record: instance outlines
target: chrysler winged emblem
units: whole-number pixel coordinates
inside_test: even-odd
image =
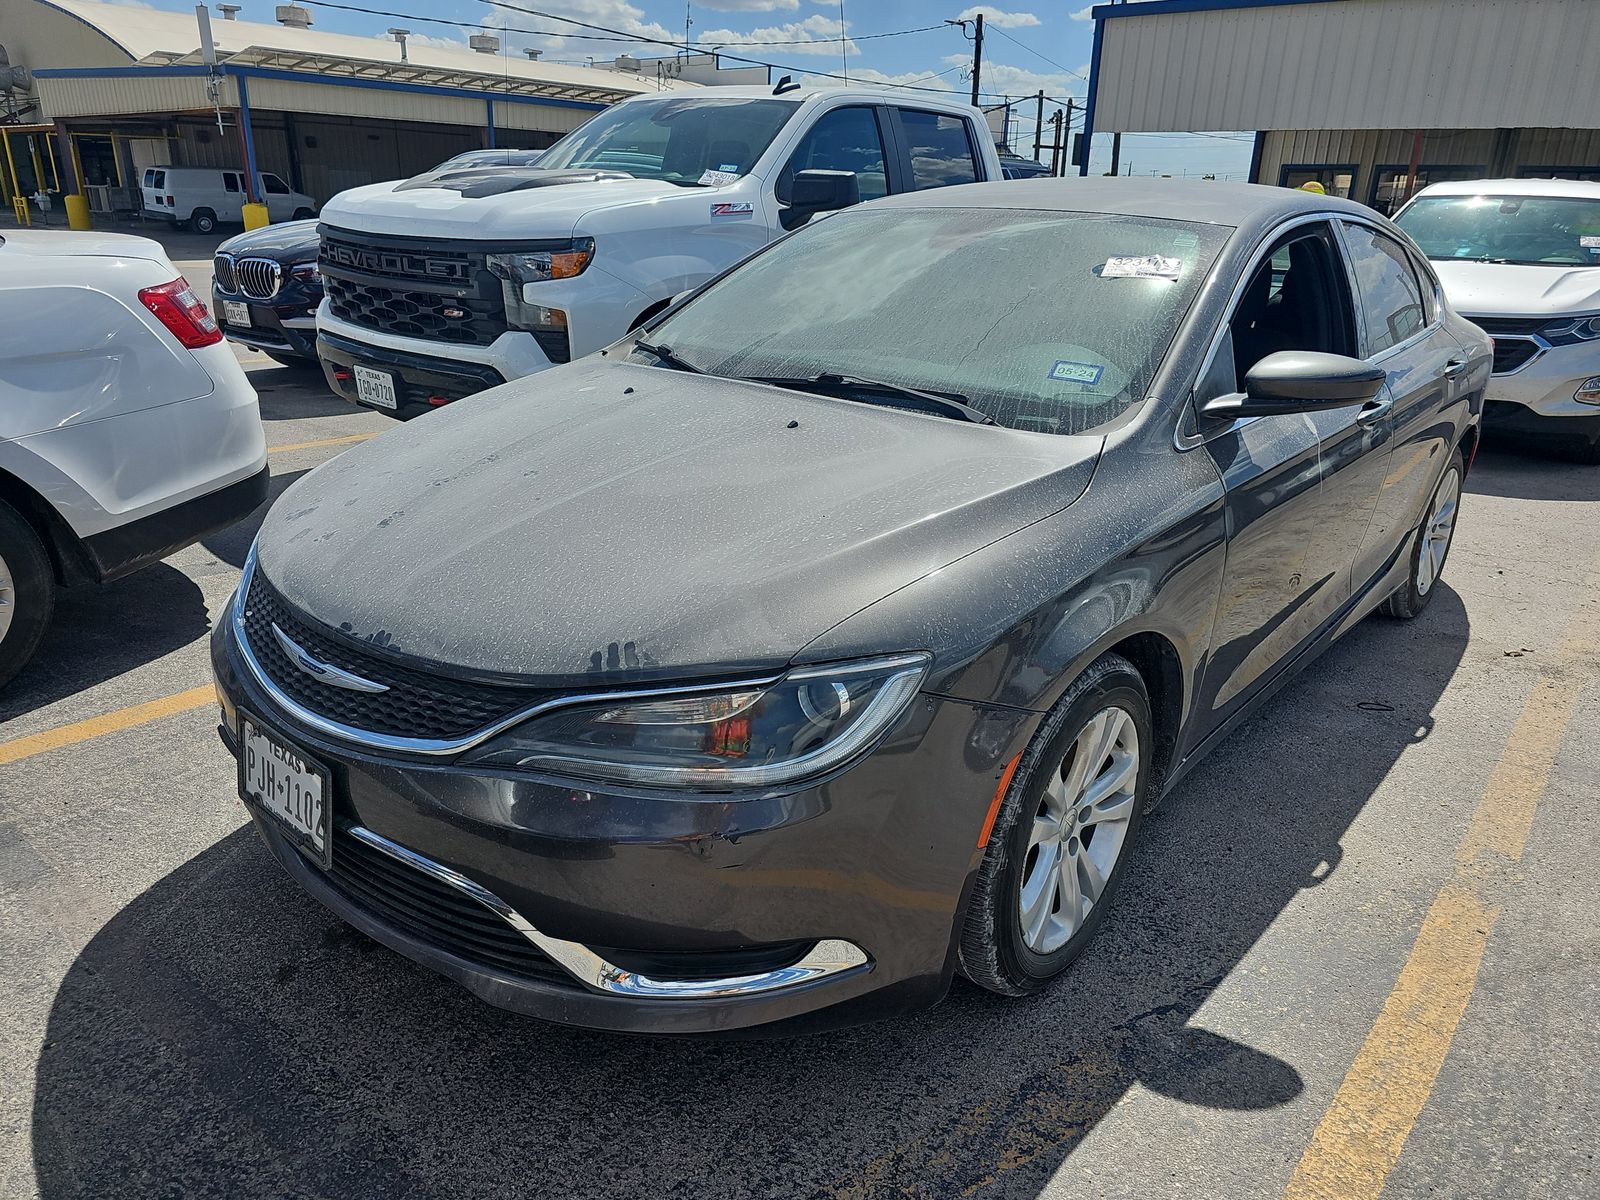
[[[390,686],[368,680],[318,658],[308,652],[289,637],[276,623],[271,623],[271,629],[280,646],[298,669],[326,684],[351,691],[376,694],[390,691]]]

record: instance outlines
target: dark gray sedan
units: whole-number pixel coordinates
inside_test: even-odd
[[[1078,181],[949,187],[848,209],[778,242],[602,354],[485,393],[348,452],[291,486],[269,514],[213,648],[224,739],[238,758],[240,791],[269,848],[299,885],[362,931],[501,1006],[563,1022],[623,1030],[698,1031],[850,1021],[935,1003],[957,972],[1010,996],[1039,990],[1076,958],[1103,919],[1148,807],[1285,679],[1372,610],[1416,617],[1439,589],[1492,360],[1490,340],[1451,311],[1427,261],[1395,226],[1361,206],[1299,192],[1215,183]]]

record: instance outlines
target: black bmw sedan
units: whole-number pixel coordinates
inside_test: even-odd
[[[267,846],[299,885],[360,930],[500,1006],[562,1022],[630,1031],[711,1031],[852,1021],[935,1003],[957,973],[1006,996],[1035,992],[1068,967],[1101,925],[1148,808],[1289,675],[1371,611],[1415,618],[1440,589],[1493,355],[1487,337],[1452,312],[1424,256],[1372,210],[1324,196],[1244,185],[1115,180],[963,186],[897,197],[821,219],[723,275],[611,349],[396,429],[299,479],[268,515],[211,651],[240,792]]]
[[[301,220],[263,227],[229,238],[218,247],[213,262],[213,311],[227,339],[262,351],[282,365],[317,368],[315,314],[324,293],[317,262],[320,244],[316,220]]]

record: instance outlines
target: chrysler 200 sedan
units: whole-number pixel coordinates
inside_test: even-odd
[[[268,848],[303,888],[360,930],[500,1006],[562,1022],[621,1030],[700,1032],[842,1023],[935,1003],[957,973],[1002,995],[1034,993],[1071,964],[1102,922],[1148,807],[1283,680],[1373,609],[1414,618],[1439,590],[1493,356],[1487,336],[1452,312],[1426,259],[1396,226],[1355,204],[1293,191],[1216,183],[1078,181],[957,187],[897,197],[816,221],[713,281],[608,351],[434,414],[336,458],[291,486],[268,515],[212,648],[226,742],[238,759],[238,788]]]

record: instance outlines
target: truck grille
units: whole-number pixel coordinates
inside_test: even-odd
[[[299,618],[258,569],[253,572],[245,601],[244,630],[250,651],[271,683],[300,706],[355,730],[416,739],[447,740],[463,737],[553,696],[549,691],[479,683],[422,672],[358,648]],[[328,685],[295,664],[272,631],[274,625],[308,653],[365,679],[388,686],[388,692],[364,693]]]
[[[485,251],[463,246],[360,234],[323,228],[320,263],[331,313],[343,321],[380,332],[462,345],[489,345],[508,329],[500,281],[488,271]]]
[[[234,263],[234,272],[240,293],[252,299],[269,300],[277,295],[282,281],[282,267],[275,259],[252,257],[236,259]]]
[[[401,861],[342,829],[334,833],[331,876],[333,883],[346,897],[389,925],[422,942],[499,973],[574,988],[579,986],[573,977],[491,909],[440,880]]]

